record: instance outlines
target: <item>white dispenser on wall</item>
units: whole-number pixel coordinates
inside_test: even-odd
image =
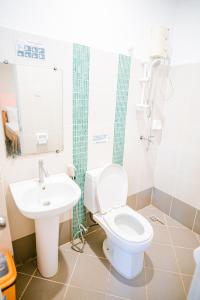
[[[167,58],[168,56],[169,44],[168,46],[169,36],[169,29],[163,26],[155,26],[157,27],[153,27],[151,31],[150,46],[150,56],[152,59],[163,58]]]

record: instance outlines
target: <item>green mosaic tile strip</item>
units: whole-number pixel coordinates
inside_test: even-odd
[[[84,225],[86,225],[86,211],[84,205],[84,201],[83,197],[85,177],[85,173],[87,169],[88,127],[88,110],[89,88],[89,74],[90,52],[88,47],[76,44],[74,44],[73,47],[73,162],[77,170],[76,175],[76,183],[80,186],[82,194],[80,199],[77,205],[78,209],[79,221]],[[75,208],[73,210],[73,235],[77,233],[78,229]]]
[[[127,109],[128,94],[129,86],[130,72],[131,62],[131,58],[128,56],[123,55],[119,55],[118,70],[117,92],[116,99],[115,121],[114,128],[114,133],[113,156],[113,163],[123,165],[124,148],[126,119]]]

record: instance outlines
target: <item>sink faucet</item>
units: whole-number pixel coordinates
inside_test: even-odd
[[[44,177],[48,177],[49,176],[47,171],[45,170],[43,160],[39,160],[38,165],[39,163],[39,183],[44,183]]]

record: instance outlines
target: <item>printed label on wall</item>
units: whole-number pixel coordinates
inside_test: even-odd
[[[108,135],[106,134],[99,134],[97,135],[93,135],[93,143],[97,144],[102,143],[107,143],[108,141]]]
[[[45,58],[45,49],[43,45],[39,43],[36,43],[28,41],[17,41],[16,46],[16,55],[22,57],[36,59],[40,59],[44,60]]]

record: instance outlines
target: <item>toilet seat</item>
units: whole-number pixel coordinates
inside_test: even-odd
[[[141,215],[132,209],[127,206],[126,206],[115,209],[113,209],[109,212],[101,216],[111,231],[121,239],[132,243],[143,243],[147,241],[152,238],[153,234],[152,228],[148,221]]]
[[[128,180],[127,175],[125,171],[122,166],[116,164],[112,164],[107,166],[106,166],[101,173],[98,179],[97,186],[97,200],[99,208],[101,213],[106,213],[110,211],[114,208],[125,206],[127,201],[128,187]]]
[[[135,278],[138,274],[142,272],[144,261],[144,253],[151,244],[153,237],[153,229],[150,223],[141,215],[127,206],[128,182],[127,174],[121,165],[112,164],[105,167],[94,170],[88,171],[86,175],[85,196],[84,200],[87,208],[93,213],[94,220],[99,224],[106,234],[106,238],[103,243],[103,251],[106,257],[110,262],[114,269],[125,278],[130,279]]]
[[[101,223],[104,223],[109,230],[114,235],[123,241],[128,242],[134,244],[140,244],[144,243],[149,240],[153,238],[153,231],[151,226],[149,222],[141,215],[126,205],[127,200],[128,186],[128,182],[127,175],[123,167],[119,165],[113,164],[105,167],[101,173],[98,180],[97,185],[97,200],[99,208],[101,213],[97,217]]]

